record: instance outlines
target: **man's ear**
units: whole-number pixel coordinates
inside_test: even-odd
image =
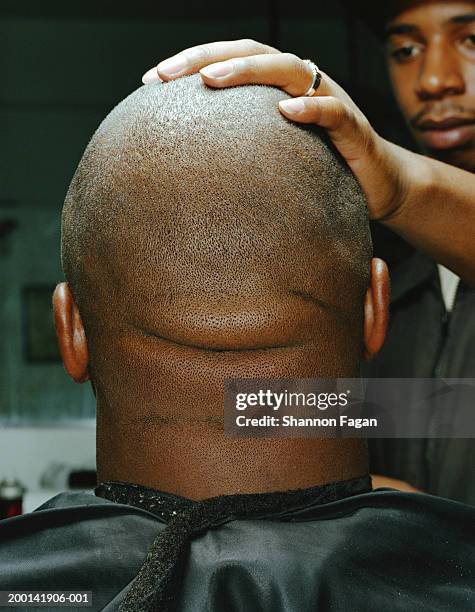
[[[366,293],[364,308],[364,357],[369,360],[373,358],[379,351],[383,345],[385,338],[388,324],[389,312],[389,300],[390,290],[389,273],[386,263],[382,260],[377,258],[373,258],[371,264],[371,281]]]
[[[73,380],[80,383],[86,382],[89,378],[88,367],[88,350],[86,337],[80,314],[68,284],[64,282],[57,285],[53,295],[53,304],[54,318],[57,338],[62,359],[66,370]]]

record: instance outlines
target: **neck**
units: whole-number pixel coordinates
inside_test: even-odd
[[[112,431],[109,422],[106,437],[98,421],[98,481],[116,480],[139,484],[196,500],[222,495],[229,495],[241,493],[261,493],[306,488],[361,476],[368,473],[368,461],[365,441],[356,439],[281,439],[231,438],[218,429],[211,429],[209,425],[158,428],[145,431]]]

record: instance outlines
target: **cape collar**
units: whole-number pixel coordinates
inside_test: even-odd
[[[307,488],[288,491],[257,494],[242,494],[221,496],[201,501],[195,501],[169,493],[136,484],[116,481],[108,481],[100,484],[95,490],[95,495],[117,503],[129,505],[147,510],[166,523],[181,514],[191,512],[199,507],[219,508],[218,524],[236,518],[264,518],[291,515],[293,511],[301,510],[308,507],[328,503],[370,491],[372,487],[369,474],[360,477]]]

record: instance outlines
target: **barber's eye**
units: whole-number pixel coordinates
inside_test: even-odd
[[[475,34],[471,34],[471,35],[466,36],[463,41],[465,45],[471,49],[475,49]]]
[[[407,44],[395,49],[390,52],[391,57],[395,59],[399,63],[403,63],[409,61],[418,55],[421,51],[421,47],[416,45],[412,45]]]

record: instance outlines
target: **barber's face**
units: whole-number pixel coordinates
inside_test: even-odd
[[[390,74],[396,98],[416,140],[426,154],[470,171],[475,171],[475,2],[416,0],[397,3],[401,8],[387,26],[387,52]]]

